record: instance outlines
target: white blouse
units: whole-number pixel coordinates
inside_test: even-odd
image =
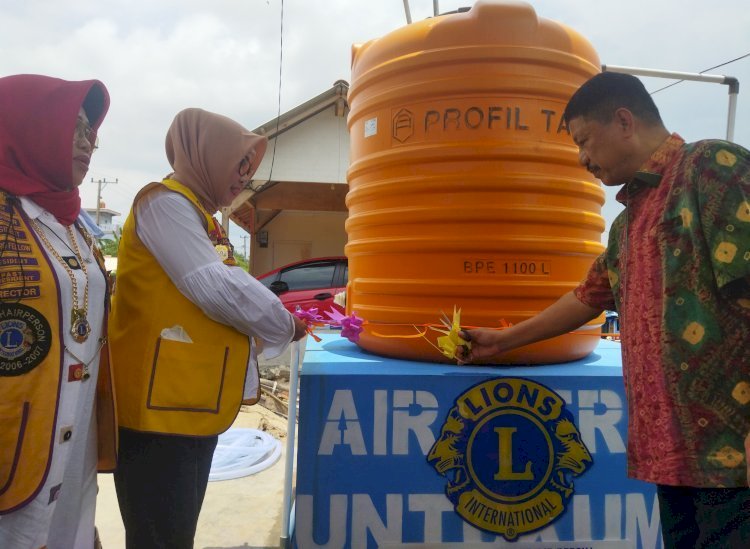
[[[184,296],[197,306],[211,319],[233,327],[242,333],[262,339],[264,356],[272,358],[281,354],[289,344],[294,334],[293,316],[284,308],[279,298],[243,269],[225,265],[206,234],[201,217],[187,198],[175,192],[147,193],[136,205],[137,234],[148,250],[152,253],[171,280]],[[257,390],[258,379],[254,379],[256,355],[254,344],[251,338],[252,349],[244,393],[245,398],[253,396]]]

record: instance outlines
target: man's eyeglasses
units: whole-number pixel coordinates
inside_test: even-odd
[[[95,130],[82,119],[78,117],[76,124],[74,136],[74,143],[81,143],[85,140],[91,147],[92,151],[97,149],[99,145],[99,141],[96,130]]]

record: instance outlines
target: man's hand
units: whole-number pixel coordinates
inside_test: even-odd
[[[459,364],[467,364],[471,362],[491,363],[495,359],[516,348],[564,334],[576,329],[597,317],[603,311],[588,306],[578,300],[573,292],[569,292],[537,315],[499,331],[482,328],[462,331],[458,334],[467,341],[471,341],[471,349],[463,348],[459,351],[457,358]]]
[[[602,311],[581,303],[572,291],[564,295],[557,301],[535,316],[501,330],[482,329],[464,330],[459,335],[464,339],[471,342],[471,349],[462,348],[459,352],[457,358],[460,364],[482,362],[487,363],[507,352],[523,346],[564,334],[579,327],[597,317]]]
[[[307,326],[305,322],[296,316],[292,315],[294,322],[294,330],[295,328],[294,335],[291,341],[297,341],[306,335],[307,331]]]
[[[487,362],[492,358],[500,355],[503,351],[502,339],[501,332],[494,330],[483,328],[469,330],[463,330],[458,334],[461,338],[471,343],[471,349],[466,346],[460,346],[457,356],[458,364],[465,364],[477,362]]]

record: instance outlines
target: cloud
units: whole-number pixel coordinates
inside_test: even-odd
[[[67,0],[28,0],[4,4],[0,50],[0,74],[35,72],[72,79],[99,78],[107,85],[112,97],[112,108],[101,130],[102,147],[93,160],[90,175],[94,180],[119,178],[119,184],[105,187],[104,196],[109,207],[126,213],[137,190],[147,182],[162,177],[169,169],[163,150],[165,132],[176,112],[194,105],[228,115],[251,129],[274,118],[279,110],[281,0]],[[686,5],[682,0],[607,2],[588,0],[540,0],[533,3],[538,16],[553,19],[574,28],[594,45],[603,63],[695,72],[750,51],[750,11],[741,0]],[[282,113],[328,89],[337,79],[350,79],[351,45],[378,38],[406,24],[402,2],[284,0],[281,106]],[[689,140],[723,136],[726,125],[727,95],[723,85],[686,83],[654,95],[668,126]],[[750,147],[750,99],[740,94],[735,141]],[[746,91],[750,78],[750,57],[719,71],[739,77]],[[430,0],[410,0],[413,21],[431,16],[433,4]],[[439,1],[443,13],[473,3],[469,0]],[[84,204],[94,205],[97,185],[83,184]],[[670,81],[647,80],[647,87],[652,90]],[[610,198],[606,210],[610,222],[616,205]]]

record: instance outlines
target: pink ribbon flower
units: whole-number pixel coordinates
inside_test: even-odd
[[[331,319],[332,323],[342,327],[341,336],[346,338],[353,343],[357,343],[363,330],[364,319],[358,318],[354,312],[350,315],[344,315],[336,309],[324,312]]]

